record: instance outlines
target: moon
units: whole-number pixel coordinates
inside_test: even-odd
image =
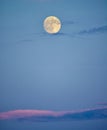
[[[43,26],[44,26],[44,30],[48,33],[50,34],[54,34],[59,32],[61,28],[61,23],[59,19],[57,17],[53,16],[50,16],[45,18]]]

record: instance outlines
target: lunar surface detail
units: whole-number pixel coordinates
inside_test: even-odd
[[[57,17],[53,16],[51,16],[47,17],[44,21],[44,28],[47,33],[54,34],[59,32],[61,28],[61,23],[59,19]]]

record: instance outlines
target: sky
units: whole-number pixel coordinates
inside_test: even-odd
[[[81,110],[90,109],[99,109],[96,107],[101,107],[103,110],[103,104],[107,104],[107,10],[106,6],[107,4],[107,0],[80,0],[82,1],[74,0],[0,0],[0,67],[0,111],[1,115],[5,112],[13,112],[19,110],[34,110],[61,111],[71,111],[73,110],[77,112]],[[48,16],[55,16],[59,18],[62,24],[62,27],[59,33],[52,35],[45,32],[43,26],[43,20]]]

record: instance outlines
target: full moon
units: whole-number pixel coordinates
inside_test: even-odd
[[[53,16],[51,16],[47,17],[44,21],[44,25],[43,23],[44,28],[47,33],[54,34],[59,32],[61,28],[61,23],[59,19],[57,17]]]

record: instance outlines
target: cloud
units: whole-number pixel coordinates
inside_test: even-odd
[[[41,122],[58,121],[79,120],[100,119],[102,119],[107,118],[107,105],[106,107],[102,107],[96,108],[86,109],[75,111],[61,111],[57,112],[53,111],[39,110],[16,110],[5,112],[0,113],[0,118],[1,120],[12,119],[18,119],[20,121],[26,121]]]
[[[62,25],[70,25],[74,24],[74,21],[68,20],[70,21],[62,21]]]
[[[83,35],[84,34],[88,34],[101,33],[107,32],[107,25],[103,25],[105,26],[95,27],[88,30],[83,30],[79,32],[78,33],[78,34]]]
[[[48,36],[52,37],[61,36],[74,37],[74,35],[69,33],[57,32],[59,33],[52,34],[50,35],[46,33],[45,32],[44,36]]]
[[[96,104],[99,105],[107,106],[107,102],[101,102],[99,103]]]
[[[103,25],[105,26],[95,27],[88,30],[84,29],[86,30],[82,30],[76,33],[76,32],[67,33],[61,32],[57,33],[53,35],[50,35],[51,36],[60,36],[73,37],[78,37],[78,35],[92,34],[99,33],[103,33],[107,32],[107,25]],[[63,24],[61,25],[70,25],[75,23],[72,21],[66,21],[61,23]],[[47,36],[49,36],[49,35],[48,33]],[[45,34],[44,32],[45,36],[47,35]]]
[[[51,0],[29,0],[27,1],[39,2],[44,2],[53,1]]]
[[[89,29],[82,30],[78,32],[73,32],[69,33],[63,32],[63,29],[62,32],[59,32],[55,34],[48,34],[48,33],[44,31],[45,32],[32,33],[27,36],[27,38],[23,39],[18,41],[17,43],[30,43],[34,41],[36,41],[34,40],[38,37],[42,38],[40,37],[59,37],[57,36],[61,37],[59,36],[65,37],[63,36],[71,38],[76,37],[83,35],[90,34],[103,33],[107,32],[107,25],[105,25],[103,26],[95,27],[88,30]],[[63,21],[62,23],[62,27],[63,26],[74,24],[74,22],[72,21]],[[28,38],[29,35],[29,40]]]

